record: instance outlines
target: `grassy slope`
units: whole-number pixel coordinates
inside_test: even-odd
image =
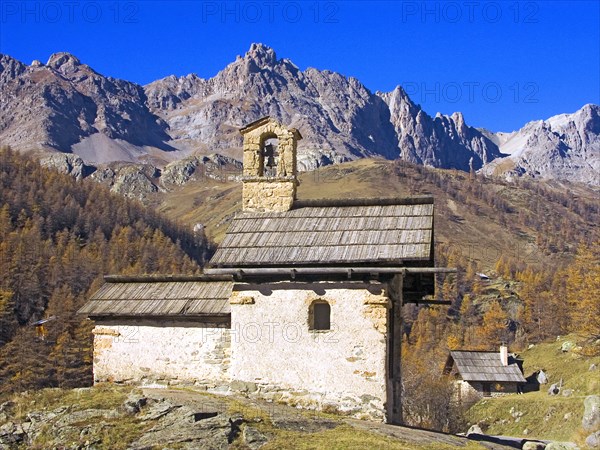
[[[563,341],[568,340],[575,342],[574,338],[570,336],[550,343],[539,344],[521,353],[524,360],[524,371],[526,376],[543,368],[549,379],[549,384],[542,385],[540,392],[531,392],[521,395],[512,395],[500,398],[481,400],[469,410],[469,418],[472,423],[480,422],[485,432],[489,434],[525,437],[524,430],[528,430],[527,436],[541,439],[582,442],[587,435],[580,429],[583,412],[583,401],[586,396],[600,392],[600,369],[589,371],[590,364],[600,365],[600,357],[585,357],[573,352],[562,353],[560,349]],[[575,392],[570,396],[548,396],[547,391],[551,383],[558,383],[563,379],[563,389],[571,389]],[[515,417],[518,411],[522,413],[521,418]],[[512,407],[514,416],[511,414]]]
[[[431,183],[416,181],[419,177],[414,170],[408,169],[403,177],[394,175],[392,161],[364,159],[301,174],[298,199],[373,197],[405,196],[429,193],[435,197],[436,213],[436,241],[459,247],[463,254],[478,261],[482,270],[491,270],[501,254],[535,264],[559,263],[570,256],[558,254],[548,257],[535,246],[538,229],[514,225],[513,215],[525,208],[526,200],[535,194],[505,183],[486,181],[485,188],[507,201],[516,212],[507,214],[509,226],[503,226],[498,221],[498,211],[481,200],[469,196],[470,208],[452,199],[441,189]],[[209,237],[218,243],[223,238],[230,219],[241,207],[241,183],[204,181],[192,182],[179,189],[165,195],[159,200],[158,209],[170,217],[188,223],[204,223]],[[548,205],[548,220],[569,220],[576,226],[592,228],[570,213],[562,205],[539,199]],[[456,171],[428,169],[442,174],[449,180],[462,186],[469,183],[468,174]],[[584,189],[579,195],[588,197],[594,194]],[[477,208],[478,212],[473,212],[473,206]],[[556,190],[564,189],[557,185]]]

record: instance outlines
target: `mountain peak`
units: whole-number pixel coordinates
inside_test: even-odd
[[[79,59],[73,55],[67,52],[59,52],[51,55],[46,65],[56,70],[63,71],[66,69],[73,69],[76,67],[82,65]]]
[[[266,66],[270,66],[274,65],[277,61],[276,53],[273,49],[261,43],[253,43],[250,48],[248,52],[246,53],[245,58],[253,60],[257,65],[258,67],[262,68]]]

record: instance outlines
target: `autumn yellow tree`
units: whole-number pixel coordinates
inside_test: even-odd
[[[502,308],[499,302],[495,301],[491,305],[488,310],[484,313],[481,326],[477,329],[476,336],[478,344],[477,346],[482,349],[495,349],[502,342],[506,342],[508,335],[508,315]]]
[[[585,338],[592,340],[600,339],[600,242],[596,242],[592,247],[580,246],[573,264],[567,269],[566,288],[567,300],[571,314],[570,329]]]

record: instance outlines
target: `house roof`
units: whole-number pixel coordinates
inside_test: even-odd
[[[525,383],[526,381],[515,359],[511,357],[508,358],[508,366],[503,366],[498,352],[460,351],[450,351],[449,361],[453,360],[462,379],[466,381],[512,382],[520,382]]]
[[[105,278],[105,283],[94,293],[90,299],[77,313],[93,317],[129,317],[168,316],[189,317],[226,316],[230,314],[229,300],[232,290],[232,283],[229,278],[200,276],[188,277],[123,277],[114,276]]]
[[[357,199],[349,201],[314,201],[296,202],[292,210],[285,212],[243,212],[234,218],[223,241],[210,262],[211,267],[269,267],[358,264],[383,265],[403,265],[407,262],[430,261],[432,256],[433,230],[433,197],[414,197],[403,199]]]

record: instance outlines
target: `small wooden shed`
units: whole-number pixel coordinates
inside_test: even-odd
[[[486,397],[497,396],[520,392],[520,387],[526,383],[522,370],[522,361],[508,354],[506,347],[502,346],[499,352],[471,351],[458,350],[450,352],[444,370],[445,374],[455,377],[456,381],[456,399],[462,402]]]

